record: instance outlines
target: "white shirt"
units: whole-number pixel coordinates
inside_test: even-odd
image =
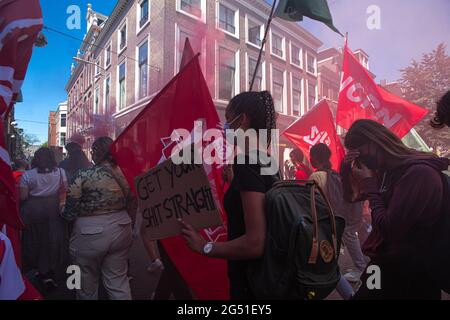
[[[30,196],[44,197],[58,194],[61,185],[63,185],[66,190],[68,185],[66,175],[64,169],[58,168],[51,172],[42,174],[37,172],[37,169],[28,170],[22,175],[20,183],[20,187],[28,188]]]
[[[0,232],[0,300],[15,300],[21,296],[25,290],[25,285],[20,271],[16,263],[13,250],[12,249],[10,241],[6,236],[6,235]]]

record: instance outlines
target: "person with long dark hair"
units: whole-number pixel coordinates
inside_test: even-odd
[[[79,144],[75,142],[69,142],[65,147],[68,153],[68,157],[61,162],[60,161],[59,167],[64,169],[66,173],[69,182],[72,178],[78,170],[85,169],[92,167],[92,163],[88,159],[86,155]]]
[[[68,235],[67,224],[60,216],[60,194],[66,192],[67,186],[67,179],[64,170],[57,167],[54,154],[49,148],[41,148],[35,152],[31,165],[32,170],[27,171],[22,175],[20,183],[20,197],[22,201],[21,215],[26,227],[23,231],[23,257],[24,271],[37,270],[38,277],[49,290],[57,287],[57,278],[63,273],[68,262]]]
[[[247,276],[247,269],[250,263],[263,255],[266,233],[265,202],[265,194],[279,177],[278,175],[261,175],[263,165],[259,162],[251,164],[250,158],[254,156],[254,150],[247,149],[243,150],[245,157],[245,163],[237,163],[240,158],[236,157],[232,168],[231,183],[224,197],[224,207],[228,216],[228,242],[209,243],[191,226],[182,222],[182,233],[190,248],[200,254],[214,258],[228,259],[228,273],[230,284],[230,299],[253,299],[255,294],[251,290]],[[244,133],[252,129],[256,130],[265,129],[270,131],[276,128],[276,114],[272,97],[268,91],[261,92],[244,92],[234,97],[229,103],[226,110],[227,127],[236,130],[241,129]]]
[[[433,238],[440,233],[440,225],[447,213],[445,209],[449,196],[448,186],[442,172],[450,165],[450,159],[440,158],[433,154],[416,151],[405,146],[397,136],[381,124],[370,120],[358,120],[350,128],[345,138],[345,146],[349,151],[346,156],[347,168],[342,172],[350,179],[355,181],[354,186],[346,188],[360,195],[346,197],[354,199],[368,199],[370,204],[373,230],[363,245],[363,251],[370,259],[369,265],[377,265],[380,271],[381,288],[371,290],[366,285],[369,274],[363,272],[361,289],[355,294],[355,299],[441,299],[440,284],[433,280],[433,275],[426,271],[433,258],[428,254],[434,246],[440,245]]]
[[[127,204],[131,195],[129,186],[123,174],[111,155],[110,150],[113,140],[108,137],[100,137],[93,143],[91,153],[95,166],[91,168],[78,170],[73,177],[68,190],[66,204],[63,216],[66,220],[74,222],[72,234],[70,241],[70,253],[74,264],[79,266],[81,270],[81,289],[76,292],[78,300],[98,300],[99,281],[102,280],[109,298],[116,300],[131,300],[131,294],[128,273],[128,257],[132,242],[132,220],[127,210]]]

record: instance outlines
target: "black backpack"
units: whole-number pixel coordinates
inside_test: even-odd
[[[264,253],[261,259],[249,264],[247,276],[251,290],[257,299],[290,299],[311,300],[324,299],[334,290],[340,278],[340,272],[338,264],[338,258],[340,251],[341,239],[345,225],[344,219],[340,217],[335,217],[329,203],[320,187],[313,181],[302,182],[296,181],[279,181],[266,194],[266,210],[267,232]]]

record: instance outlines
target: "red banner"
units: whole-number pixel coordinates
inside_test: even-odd
[[[16,188],[11,169],[11,162],[4,137],[4,121],[8,119],[7,115],[11,109],[20,91],[32,53],[34,43],[43,26],[42,15],[39,0],[9,0],[0,2],[0,230],[4,228],[11,241],[18,265],[21,266],[20,238],[19,231],[23,226],[18,210]]]
[[[306,114],[290,126],[283,134],[299,148],[303,151],[305,155],[309,158],[309,152],[312,146],[321,143],[328,145],[332,152],[331,162],[334,170],[339,170],[340,163],[345,155],[345,152],[336,130],[332,113],[326,100],[322,100]]]
[[[197,55],[182,70],[142,111],[116,140],[112,147],[114,156],[129,182],[133,187],[135,177],[146,172],[168,156],[175,142],[171,142],[171,134],[177,129],[184,129],[192,133],[194,126],[194,122],[201,119],[204,124],[204,129],[216,128],[219,123],[219,118],[200,67]],[[174,237],[162,241],[164,248],[186,282],[198,299],[229,299],[226,261],[221,259],[212,259],[196,254],[189,249],[182,237]],[[207,167],[208,173],[213,191],[220,198],[222,193],[219,175],[220,171],[215,165]],[[223,226],[218,228],[208,229],[202,231],[203,236],[209,241],[226,241],[226,228]],[[226,218],[222,209],[222,216],[225,222]]]
[[[367,69],[362,66],[350,50],[347,45],[344,49],[343,74],[339,98],[337,117],[337,124],[348,130],[356,119],[370,119],[378,122],[384,125],[400,137],[402,138],[420,121],[426,116],[428,110],[407,101],[389,92],[375,83]]]

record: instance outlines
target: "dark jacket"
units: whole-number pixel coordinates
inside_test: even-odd
[[[382,183],[383,177],[366,179],[362,181],[361,186],[363,193],[367,195],[372,212],[372,223],[373,229],[363,246],[363,252],[374,261],[413,261],[421,258],[423,252],[417,248],[425,248],[427,244],[431,244],[431,239],[438,226],[438,222],[443,211],[444,201],[450,201],[448,194],[444,194],[444,181],[441,172],[447,169],[450,164],[450,159],[437,158],[428,160],[420,160],[412,159],[404,161],[403,164],[392,170],[385,173],[383,186]]]

